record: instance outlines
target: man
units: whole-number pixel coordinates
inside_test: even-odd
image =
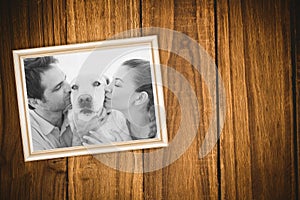
[[[67,147],[72,145],[72,133],[70,128],[68,125],[66,113],[70,105],[70,86],[66,81],[66,76],[59,68],[57,64],[57,60],[51,56],[46,57],[30,58],[25,59],[24,62],[26,81],[28,102],[30,110],[29,109],[30,116],[33,151],[41,150],[45,150],[63,147]]]

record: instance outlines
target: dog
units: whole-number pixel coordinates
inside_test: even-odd
[[[71,83],[71,95],[70,93],[72,109],[68,111],[68,116],[69,124],[73,133],[73,146],[82,145],[84,140],[82,136],[89,135],[92,130],[95,138],[100,138],[104,136],[106,137],[107,141],[113,142],[126,141],[131,140],[125,118],[117,111],[112,111],[108,115],[106,108],[104,107],[105,93],[105,88],[108,84],[108,80],[105,76],[97,75],[97,73],[82,73],[75,78]],[[118,137],[112,137],[113,133],[119,133]]]

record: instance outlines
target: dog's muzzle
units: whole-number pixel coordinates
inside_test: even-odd
[[[80,108],[92,108],[92,96],[87,94],[85,94],[78,97],[78,104]]]

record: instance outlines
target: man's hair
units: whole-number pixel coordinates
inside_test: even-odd
[[[58,61],[52,56],[48,56],[44,57],[28,58],[24,59],[24,64],[26,81],[27,95],[28,98],[31,98],[43,100],[44,96],[43,96],[45,88],[41,85],[41,74],[50,69],[51,68],[50,64],[56,63]],[[33,109],[30,105],[29,108]]]

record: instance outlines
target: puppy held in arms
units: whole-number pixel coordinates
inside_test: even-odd
[[[112,111],[109,115],[104,107],[105,92],[105,88],[107,84],[107,79],[104,77],[96,73],[84,73],[76,77],[71,83],[71,99],[72,109],[68,113],[69,124],[73,133],[73,137],[72,146],[76,146],[84,144],[88,141],[83,138],[89,137],[89,145],[93,140],[93,144],[99,144],[131,140],[125,119],[121,113],[117,111]]]

